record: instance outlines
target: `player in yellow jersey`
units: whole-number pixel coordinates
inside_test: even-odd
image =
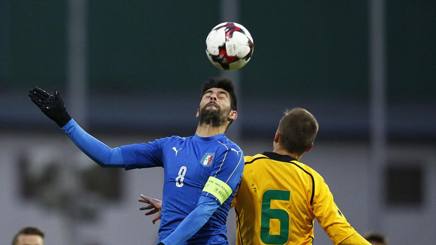
[[[301,108],[295,108],[286,112],[281,119],[273,140],[273,151],[245,157],[245,168],[239,190],[234,202],[237,218],[237,245],[285,244],[312,244],[314,237],[314,220],[316,219],[334,243],[343,245],[350,244],[370,244],[352,228],[334,202],[333,196],[321,175],[311,168],[299,161],[303,154],[312,148],[318,131],[318,124],[314,116],[306,110]]]
[[[312,148],[318,131],[318,124],[314,116],[304,108],[295,108],[286,112],[280,121],[273,140],[273,151],[245,157],[245,166],[241,183],[237,194],[233,202],[237,216],[237,245],[287,244],[298,245],[312,244],[314,237],[314,220],[316,219],[328,235],[334,244],[347,245],[370,245],[348,222],[335,203],[333,196],[321,175],[311,168],[298,160]],[[155,213],[160,207],[160,201],[149,197],[141,196],[140,202],[148,204],[142,210],[152,209],[147,214]],[[159,218],[155,216],[154,221]]]

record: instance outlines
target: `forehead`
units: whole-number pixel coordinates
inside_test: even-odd
[[[18,241],[18,245],[43,245],[43,241],[41,237],[37,235],[20,234],[17,239]]]
[[[222,93],[228,95],[230,94],[225,90],[221,88],[210,88],[206,90],[203,94],[214,93],[220,93],[220,94]]]

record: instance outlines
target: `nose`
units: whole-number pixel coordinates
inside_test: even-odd
[[[217,101],[217,95],[213,93],[212,93],[209,98],[210,98],[210,101]]]

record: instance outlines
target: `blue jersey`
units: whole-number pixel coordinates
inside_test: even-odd
[[[243,169],[243,154],[241,149],[224,135],[220,134],[209,137],[201,137],[197,136],[185,137],[174,136],[155,140],[147,143],[127,145],[111,148],[105,145],[85,132],[73,120],[63,127],[68,136],[87,154],[97,162],[104,166],[123,167],[127,169],[155,167],[164,167],[163,202],[159,232],[159,237],[161,241],[171,234],[182,223],[193,210],[197,208],[199,199],[213,199],[213,205],[219,205],[214,213],[205,220],[205,224],[191,237],[184,244],[228,244],[226,236],[226,220],[232,199],[240,182]],[[185,228],[189,230],[190,226]]]
[[[164,239],[167,235],[171,233],[177,226],[196,206],[200,195],[213,195],[208,192],[203,192],[203,188],[211,175],[228,184],[234,194],[240,181],[243,168],[243,155],[241,149],[234,143],[222,134],[209,137],[204,137],[194,136],[185,138],[176,136],[159,139],[143,145],[136,163],[127,165],[126,168],[132,168],[156,166],[164,166],[163,202],[160,228],[159,233],[160,240]],[[210,218],[200,231],[189,240],[189,244],[209,244],[206,242],[210,240],[217,244],[226,244],[226,220],[233,195],[231,196],[217,210]],[[130,152],[131,145],[125,147],[121,147],[122,151]]]

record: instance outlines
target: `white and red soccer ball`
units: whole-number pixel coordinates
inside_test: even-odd
[[[206,39],[206,54],[211,63],[216,67],[222,70],[238,70],[245,66],[250,60],[253,54],[254,48],[254,41],[248,30],[243,26],[234,22],[225,22],[213,27]]]

